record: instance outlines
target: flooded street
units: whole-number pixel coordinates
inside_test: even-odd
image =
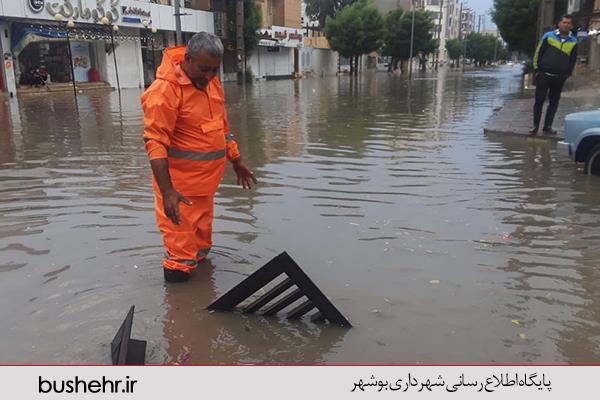
[[[0,99],[0,346],[0,363],[110,364],[110,342],[131,304],[137,305],[132,337],[148,341],[148,364],[279,363],[326,364],[505,363],[600,363],[600,177],[587,177],[550,143],[522,138],[485,137],[482,133],[485,122],[506,98],[519,92],[518,68],[494,71],[427,75],[411,82],[382,73],[362,76],[358,82],[347,77],[263,82],[245,88],[225,84],[230,123],[243,156],[261,183],[250,192],[238,188],[230,166],[216,197],[213,252],[188,284],[164,284],[162,269],[162,241],[155,224],[151,173],[142,140],[141,90],[123,90],[120,108],[117,93],[80,94],[77,104],[69,93],[24,97],[19,102]],[[210,313],[203,308],[283,250],[289,253],[355,327],[351,329],[228,313]]]

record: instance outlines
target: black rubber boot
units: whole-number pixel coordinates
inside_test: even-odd
[[[175,270],[164,268],[163,267],[164,277],[165,281],[174,283],[179,282],[184,282],[190,279],[190,274],[179,270]]]

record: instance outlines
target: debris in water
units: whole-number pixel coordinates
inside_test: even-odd
[[[527,335],[524,333],[520,333],[519,336],[522,340],[526,340],[527,339]]]
[[[439,280],[435,279],[431,280],[428,282],[431,284],[439,284],[440,282]]]
[[[371,312],[371,313],[376,314],[381,314],[381,310],[375,309],[374,308]]]
[[[516,325],[520,325],[520,322],[518,320],[514,319],[510,321],[512,322],[512,323]]]

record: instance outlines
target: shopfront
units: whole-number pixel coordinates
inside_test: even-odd
[[[15,60],[15,72],[18,85],[28,87],[41,83],[35,78],[42,70],[47,76],[47,84],[71,83],[73,75],[76,83],[89,83],[102,81],[111,84],[116,80],[116,71],[120,71],[122,88],[142,86],[141,48],[139,30],[133,29],[120,29],[116,32],[105,26],[77,26],[70,28],[44,22],[24,24],[14,21],[11,28],[11,43],[12,55]],[[116,64],[112,53],[114,49],[117,53]]]
[[[258,46],[249,58],[248,63],[253,73],[257,78],[276,79],[292,78],[300,72],[300,59],[299,50],[303,45],[303,38],[301,30],[292,28],[280,27],[274,26],[270,29],[261,29],[261,38]]]
[[[27,88],[38,82],[32,76],[47,75],[46,82],[52,85],[72,83],[72,75],[76,83],[85,84],[100,81],[114,88],[139,88],[149,85],[154,79],[165,47],[173,45],[175,25],[171,6],[131,0],[34,0],[0,0],[0,46],[3,56],[11,62],[11,69],[2,64],[0,76],[10,94],[15,93],[20,84]],[[183,8],[182,28],[185,38],[199,31],[214,32],[213,13]]]
[[[47,76],[47,83],[68,83],[72,81],[72,67],[76,83],[99,81],[98,63],[98,49],[104,49],[104,42],[97,39],[102,36],[100,32],[74,30],[69,32],[69,40],[67,40],[67,31],[61,29],[54,26],[39,24],[39,25],[15,23],[12,26],[12,53],[16,61],[16,68],[17,80],[20,85],[32,85],[32,76],[42,70]]]

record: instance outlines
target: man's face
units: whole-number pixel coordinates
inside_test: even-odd
[[[558,22],[558,27],[561,33],[567,33],[571,31],[573,27],[573,21],[569,18],[563,18]]]
[[[196,54],[193,55],[185,54],[185,62],[184,69],[186,73],[195,86],[199,88],[205,88],[214,77],[218,74],[221,62],[221,58],[212,56],[203,50]]]

